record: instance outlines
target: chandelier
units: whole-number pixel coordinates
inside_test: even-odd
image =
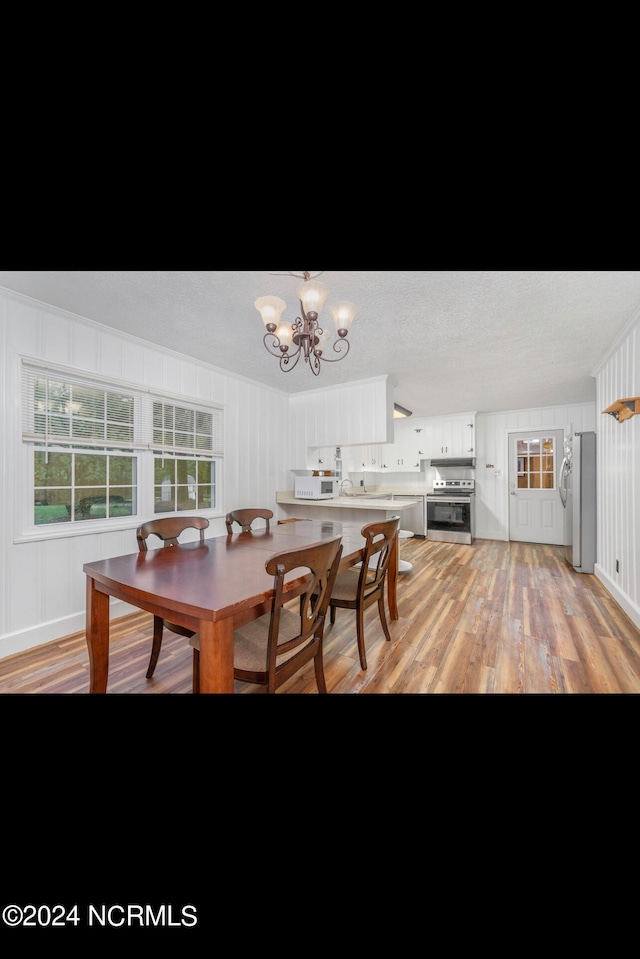
[[[358,311],[357,305],[347,301],[341,301],[329,306],[328,311],[332,318],[337,336],[331,347],[336,357],[326,356],[334,332],[320,326],[320,315],[323,307],[330,294],[328,287],[314,279],[324,271],[314,274],[313,279],[310,272],[296,273],[289,271],[287,275],[304,279],[295,292],[300,302],[301,315],[291,325],[280,320],[287,303],[277,296],[261,296],[253,302],[260,315],[267,331],[262,339],[269,354],[279,357],[281,371],[288,372],[295,367],[302,355],[315,377],[320,373],[321,362],[337,362],[346,356],[350,348],[350,343],[346,338]],[[293,343],[295,350],[291,349]]]

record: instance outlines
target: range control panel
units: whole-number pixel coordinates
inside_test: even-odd
[[[475,479],[446,479],[444,480],[434,480],[433,485],[434,491],[444,490],[449,491],[460,491],[473,492],[475,487]]]

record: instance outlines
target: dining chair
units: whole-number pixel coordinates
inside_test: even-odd
[[[144,523],[137,528],[136,535],[140,552],[147,552],[147,540],[150,535],[156,535],[163,543],[164,547],[179,546],[178,538],[182,532],[191,528],[199,530],[200,544],[204,544],[204,531],[209,525],[209,520],[199,516],[183,516],[179,517],[168,517],[156,519]],[[193,635],[192,631],[154,615],[154,624],[152,650],[147,672],[146,678],[152,678],[159,656],[161,648],[164,628],[168,629],[172,632],[189,638]]]
[[[227,533],[231,535],[234,522],[241,526],[241,531],[246,532],[251,530],[252,524],[255,519],[261,518],[265,520],[266,528],[266,532],[269,532],[270,525],[269,522],[274,515],[272,511],[268,509],[256,508],[246,508],[230,511],[226,516],[225,520]]]
[[[362,669],[367,670],[364,628],[364,612],[372,603],[377,602],[380,620],[387,641],[391,641],[385,610],[385,584],[389,566],[398,534],[400,516],[394,516],[384,521],[365,524],[360,531],[366,542],[362,562],[357,567],[352,567],[340,573],[335,580],[330,600],[330,623],[335,623],[336,608],[355,610],[358,652]]]
[[[270,555],[265,564],[266,572],[274,576],[271,611],[234,631],[234,680],[261,685],[264,692],[273,693],[306,663],[313,659],[318,693],[327,693],[323,664],[323,635],[326,611],[342,554],[341,536]],[[293,598],[284,590],[286,573],[297,569],[301,576],[304,569],[308,570],[308,578],[294,610],[284,605]],[[200,638],[196,632],[189,640],[194,649],[193,664],[193,693],[199,693],[199,660]]]

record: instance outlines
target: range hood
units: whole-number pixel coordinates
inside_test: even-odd
[[[470,468],[475,469],[476,463],[475,457],[442,457],[440,458],[430,458],[430,465],[433,467],[447,467]]]

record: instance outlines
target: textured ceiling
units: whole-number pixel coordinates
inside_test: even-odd
[[[392,377],[395,401],[419,415],[469,411],[487,412],[593,401],[595,396],[594,368],[640,306],[640,271],[324,271],[319,279],[331,289],[327,306],[338,299],[356,302],[360,310],[349,335],[351,350],[340,363],[324,364],[318,378],[302,363],[285,375],[261,343],[264,329],[253,303],[257,296],[276,293],[289,304],[282,318],[291,322],[300,314],[295,291],[301,281],[284,271],[0,271],[1,286],[291,393],[387,374]]]

